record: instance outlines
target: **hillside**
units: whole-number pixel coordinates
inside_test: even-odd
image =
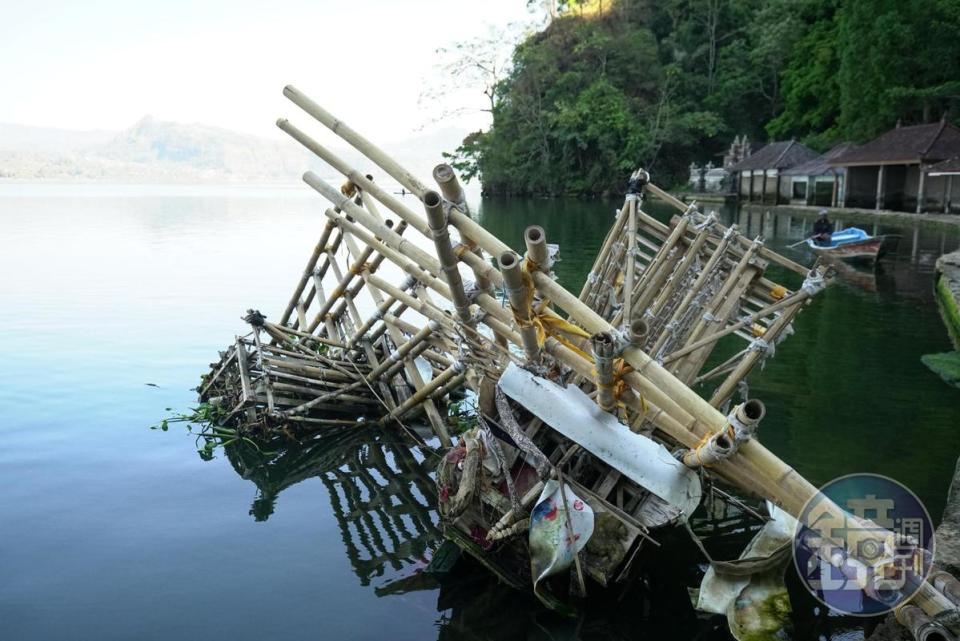
[[[282,138],[271,140],[207,125],[169,122],[146,116],[132,126],[119,132],[99,131],[75,131],[0,124],[0,179],[39,181],[200,182],[296,182],[307,168],[324,171],[321,163],[294,141]],[[442,152],[454,149],[464,136],[463,130],[443,129],[383,146],[386,150],[404,161],[407,166],[425,176],[442,157]],[[358,155],[349,150],[334,149],[346,160],[364,170],[372,170],[360,162]]]
[[[622,190],[625,177],[638,165],[648,168],[658,183],[668,185],[684,180],[691,161],[716,163],[734,135],[746,134],[755,143],[796,138],[821,151],[840,141],[862,142],[896,125],[931,122],[960,111],[960,84],[953,61],[960,60],[960,4],[953,0],[670,0],[611,0],[605,3],[572,0],[561,4],[567,11],[517,46],[510,75],[497,85],[491,130],[470,136],[457,152],[454,164],[464,172],[480,175],[487,194],[597,194]]]

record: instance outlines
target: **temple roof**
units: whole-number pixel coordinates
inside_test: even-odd
[[[833,166],[892,164],[909,164],[936,162],[960,155],[960,130],[944,120],[936,123],[897,127],[862,145],[849,150],[829,162]]]
[[[833,175],[839,173],[841,170],[830,165],[830,161],[849,150],[854,146],[850,143],[842,143],[837,145],[822,155],[818,157],[795,166],[784,171],[783,175],[800,176],[810,176]]]
[[[779,169],[787,169],[816,158],[818,154],[801,143],[794,140],[771,142],[748,157],[728,168],[731,171]]]

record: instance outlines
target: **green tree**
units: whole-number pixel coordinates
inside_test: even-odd
[[[956,112],[960,104],[960,81],[956,69],[960,54],[960,0],[615,0],[553,1],[543,5],[552,18],[542,30],[527,37],[514,49],[510,71],[487,92],[494,120],[489,132],[472,134],[451,158],[465,174],[481,176],[485,191],[498,193],[597,194],[622,189],[626,175],[637,166],[648,168],[662,185],[685,180],[689,163],[715,160],[735,134],[746,134],[755,141],[796,137],[819,149],[841,140],[863,141],[893,126],[899,117],[906,123],[928,122]]]
[[[789,64],[782,74],[783,111],[767,124],[767,132],[774,138],[800,137],[813,147],[824,148],[839,138],[838,123],[840,108],[840,84],[837,76],[840,64],[839,22],[840,0],[808,0],[799,7],[798,18],[809,25],[794,46]]]
[[[957,62],[960,58],[960,40],[957,35],[960,24],[960,11],[955,0],[846,0],[841,13],[838,38],[841,50],[838,77],[840,92],[839,126],[841,134],[854,140],[865,140],[892,126],[899,117],[910,122],[928,122],[957,107],[960,84],[957,77]]]

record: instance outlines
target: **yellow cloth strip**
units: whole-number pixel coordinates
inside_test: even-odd
[[[568,339],[564,334],[590,339],[591,335],[584,329],[558,316],[546,313],[546,311],[534,312],[532,306],[535,295],[535,288],[531,274],[539,266],[527,256],[523,263],[521,271],[527,292],[527,299],[525,303],[532,316],[529,320],[521,319],[514,309],[514,318],[520,328],[532,327],[536,329],[538,346],[543,347],[547,336],[551,336],[567,348],[590,362],[595,363],[593,355],[585,351]],[[629,387],[622,377],[634,371],[633,367],[627,364],[622,358],[615,359],[613,390],[615,399],[619,400],[621,396]],[[638,392],[642,410],[645,414],[649,410],[642,394]],[[541,306],[541,310],[547,310],[550,304],[549,300],[543,299]],[[594,370],[594,382],[597,374]]]

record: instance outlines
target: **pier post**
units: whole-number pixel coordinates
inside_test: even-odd
[[[919,176],[919,180],[917,200],[916,209],[916,213],[921,213],[924,211],[926,195],[926,172],[925,172],[922,164],[918,166]]]
[[[884,183],[885,179],[885,165],[880,165],[878,169],[877,185],[876,192],[875,209],[879,210],[883,209],[884,203],[884,193],[885,187]]]
[[[946,194],[944,200],[944,213],[951,213],[952,185],[953,179],[953,175],[948,175],[946,183]]]

